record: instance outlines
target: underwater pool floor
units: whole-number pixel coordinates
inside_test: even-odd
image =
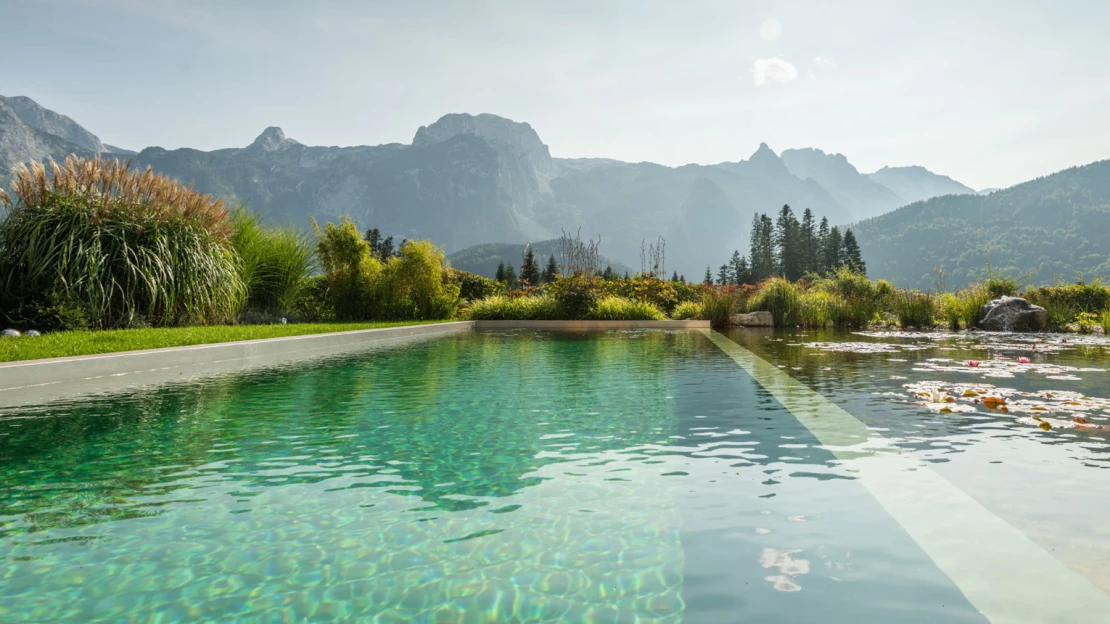
[[[1020,352],[981,345],[966,335],[948,339],[829,334],[639,330],[581,333],[517,330],[461,333],[400,347],[0,412],[0,622],[241,621],[501,622],[506,621],[635,622],[1073,622],[1110,620],[1106,556],[1110,551],[1110,446],[1099,432],[1031,426],[1018,418],[977,409],[938,414],[905,390],[915,383],[957,384],[968,375],[956,365],[970,354],[1002,367]],[[1097,398],[1109,379],[1102,345],[1038,352],[1033,363],[1075,368],[1074,379],[1046,379],[1055,368],[1022,369],[1004,380],[1015,392],[1051,388]],[[1093,424],[1109,414],[1096,402],[1085,413]],[[872,344],[839,352],[834,345]]]

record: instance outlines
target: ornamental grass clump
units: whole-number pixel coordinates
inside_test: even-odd
[[[239,207],[233,214],[234,233],[231,238],[232,244],[239,258],[239,273],[246,289],[246,308],[262,312],[282,313],[294,311],[310,283],[309,279],[315,265],[314,250],[310,239],[303,233],[293,228],[277,228],[263,226],[258,215]]]
[[[0,193],[3,214],[0,218],[0,300],[6,302],[2,312],[7,324],[42,329],[104,328],[219,323],[234,319],[244,300],[245,290],[230,237],[234,227],[222,202],[151,170],[135,171],[119,161],[68,157],[62,166],[51,160],[48,167],[36,162],[16,168],[11,184],[12,196]]]
[[[722,328],[731,325],[731,316],[740,310],[742,302],[742,294],[735,286],[705,286],[700,304],[701,308],[697,318],[710,321],[712,327]]]
[[[650,320],[654,321],[667,319],[665,314],[654,305],[649,302],[614,296],[606,296],[599,300],[593,310],[589,313],[588,318],[592,320]]]
[[[463,316],[469,320],[557,320],[561,318],[560,307],[554,297],[541,295],[521,297],[510,297],[503,295],[494,295],[471,303],[470,307],[465,310]]]
[[[691,320],[701,318],[702,306],[700,302],[690,301],[685,301],[676,305],[671,315],[672,319],[677,320]]]

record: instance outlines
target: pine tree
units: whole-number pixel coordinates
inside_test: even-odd
[[[686,279],[684,275],[680,275],[679,277],[679,281],[683,283],[686,283]]]
[[[506,288],[511,290],[517,288],[518,284],[516,271],[510,263],[506,265],[505,272],[505,278]]]
[[[801,271],[803,275],[810,272],[815,272],[819,270],[819,265],[817,256],[818,252],[818,244],[817,235],[813,212],[810,208],[806,208],[803,214],[800,233],[801,251]]]
[[[774,243],[778,253],[776,266],[777,272],[793,282],[802,276],[801,265],[802,261],[799,240],[800,225],[789,205],[784,205],[781,209],[775,222],[774,237]]]
[[[843,240],[838,226],[833,226],[829,232],[824,248],[824,261],[828,274],[839,268],[843,263]]]
[[[741,256],[739,261],[734,270],[736,282],[736,285],[740,286],[752,283],[751,273],[747,257]]]
[[[829,225],[827,217],[823,217],[820,223],[817,234],[816,261],[817,266],[816,271],[822,275],[827,275],[830,270],[826,260],[826,251],[828,243],[829,233]]]
[[[704,280],[705,285],[713,285],[713,279],[710,267],[707,264]]]
[[[554,255],[550,255],[546,266],[541,275],[541,279],[543,283],[552,283],[557,280],[558,270]]]
[[[503,261],[499,263],[495,276],[495,280],[503,283],[507,281],[505,264]]]
[[[525,247],[519,279],[522,285],[531,286],[536,286],[540,284],[540,271],[535,254],[530,245]]]
[[[624,279],[626,280],[630,279],[630,276],[627,270],[624,274]]]
[[[608,281],[614,281],[617,279],[617,275],[608,264],[602,274],[603,280]]]
[[[753,220],[750,249],[750,276],[753,283],[760,283],[775,274],[774,223],[768,215],[757,213]]]
[[[679,280],[679,276],[677,272],[678,271],[675,271],[672,276],[671,281],[674,282],[678,282]]]
[[[731,278],[730,273],[729,266],[727,263],[720,265],[717,280],[717,285],[724,286],[731,283]]]
[[[845,231],[843,239],[844,257],[846,263],[852,271],[866,275],[866,269],[865,264],[862,258],[861,251],[853,232],[850,228]]]
[[[736,285],[740,285],[742,282],[740,281],[743,277],[740,266],[743,259],[738,250],[735,249],[729,261],[729,282]]]

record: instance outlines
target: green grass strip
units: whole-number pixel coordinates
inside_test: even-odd
[[[0,362],[28,360],[207,344],[295,336],[435,323],[445,321],[400,321],[398,322],[312,323],[260,325],[214,326],[59,332],[36,337],[0,338]]]
[[[701,330],[706,336],[761,385],[841,461],[841,465],[859,481],[986,618],[993,623],[1042,622],[1110,622],[1110,597],[989,510],[913,456],[901,452],[893,443],[820,394],[717,331]]]

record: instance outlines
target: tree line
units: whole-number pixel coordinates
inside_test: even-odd
[[[755,213],[752,225],[749,252],[746,256],[735,250],[730,259],[719,267],[716,280],[708,266],[704,279],[705,283],[730,284],[756,284],[776,275],[795,282],[808,274],[827,275],[844,266],[855,272],[866,274],[866,269],[857,240],[851,229],[847,227],[842,233],[838,226],[830,226],[826,216],[817,224],[811,209],[805,208],[800,222],[789,205],[784,205],[774,219],[765,213]]]

